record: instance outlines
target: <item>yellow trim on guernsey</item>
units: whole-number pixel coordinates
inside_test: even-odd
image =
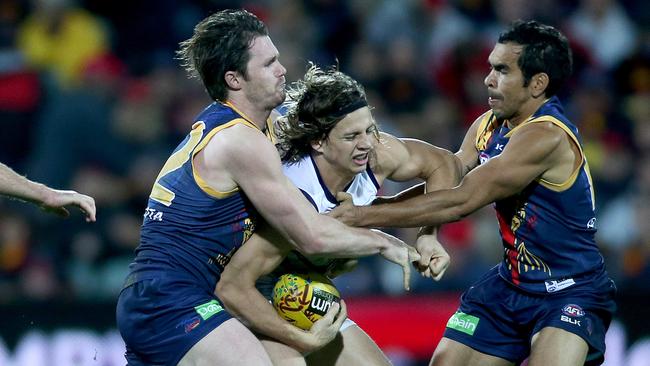
[[[236,187],[230,191],[224,192],[219,191],[211,187],[197,172],[194,165],[194,158],[209,142],[214,136],[214,135],[220,131],[238,124],[243,124],[249,127],[259,130],[254,124],[243,118],[236,118],[211,130],[195,148],[192,154],[192,168],[193,176],[198,186],[207,194],[216,198],[221,199],[226,198],[239,191],[239,187]]]
[[[484,150],[486,147],[488,141],[492,134],[493,129],[490,129],[490,124],[492,120],[493,114],[489,111],[480,116],[481,120],[478,127],[476,136],[475,141],[475,147],[479,150]]]
[[[592,202],[594,202],[594,196],[593,185],[589,170],[587,161],[579,141],[573,132],[563,123],[555,117],[548,115],[544,115],[539,117],[529,120],[517,126],[509,132],[506,136],[509,136],[522,126],[529,123],[550,122],[560,128],[567,133],[579,150],[581,160],[581,164],[575,169],[567,180],[561,183],[555,183],[540,178],[536,180],[543,186],[553,191],[560,192],[568,190],[574,183],[584,165],[591,188]]]

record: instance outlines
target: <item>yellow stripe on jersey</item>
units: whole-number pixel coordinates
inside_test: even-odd
[[[538,182],[545,187],[554,191],[559,192],[569,189],[574,183],[584,165],[585,170],[590,186],[590,191],[592,198],[592,205],[595,205],[595,197],[592,180],[590,174],[587,161],[578,139],[571,129],[568,128],[565,124],[555,117],[549,115],[546,115],[531,119],[521,124],[511,131],[510,131],[508,135],[512,134],[517,128],[525,124],[529,123],[550,122],[562,129],[567,133],[579,150],[581,160],[581,164],[574,170],[569,178],[565,182],[557,183],[550,182],[540,178]]]
[[[205,128],[205,124],[203,121],[199,121],[193,124],[189,139],[185,144],[169,157],[158,175],[151,191],[150,198],[164,205],[169,207],[175,197],[175,193],[162,185],[159,181],[163,177],[173,171],[180,168],[190,157],[193,150],[201,140]]]
[[[259,131],[259,130],[254,124],[243,118],[237,118],[218,126],[208,132],[208,133],[194,149],[192,156],[192,170],[193,176],[197,184],[205,193],[216,198],[222,199],[230,196],[240,190],[238,186],[233,189],[225,192],[219,191],[210,186],[198,173],[195,168],[193,157],[205,148],[214,135],[220,131],[238,124],[242,124],[255,129]]]
[[[493,115],[492,113],[488,111],[481,116],[481,120],[478,127],[475,142],[476,149],[480,151],[485,149],[494,129],[492,125]]]

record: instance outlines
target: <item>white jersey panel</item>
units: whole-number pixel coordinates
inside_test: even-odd
[[[283,165],[284,174],[302,191],[307,194],[320,213],[330,212],[337,204],[336,200],[333,195],[338,192],[330,192],[321,180],[318,170],[311,156],[307,155],[296,163]],[[352,196],[354,204],[358,206],[369,205],[376,197],[379,188],[369,169],[356,175],[352,182],[345,191]]]

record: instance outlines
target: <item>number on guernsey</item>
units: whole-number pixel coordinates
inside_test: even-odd
[[[181,167],[182,167],[185,162],[189,160],[195,147],[197,146],[201,139],[205,126],[205,122],[199,121],[194,124],[185,144],[170,156],[161,170],[155,182],[150,195],[150,198],[166,206],[170,206],[175,196],[175,193],[161,184],[160,181],[163,177]]]

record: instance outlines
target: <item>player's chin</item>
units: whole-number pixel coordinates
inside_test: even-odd
[[[274,106],[277,106],[281,104],[285,101],[286,96],[286,92],[284,90],[282,91],[280,93],[280,91],[274,96],[273,101]]]

